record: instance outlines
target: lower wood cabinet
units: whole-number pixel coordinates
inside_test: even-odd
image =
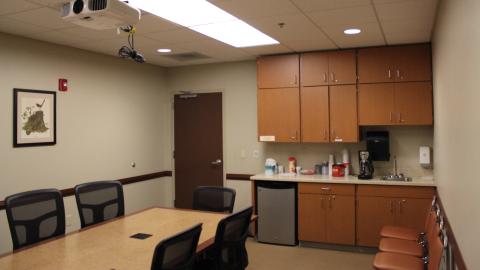
[[[351,245],[355,245],[355,195],[354,197],[355,187],[352,185],[337,185],[311,184],[299,183],[298,206],[298,237],[300,241],[306,241],[326,243]]]
[[[383,226],[390,225],[403,226],[423,230],[426,216],[431,205],[432,198],[434,194],[434,187],[375,186],[359,185],[357,189],[356,234],[356,244],[360,246],[377,247],[380,240],[380,231]]]

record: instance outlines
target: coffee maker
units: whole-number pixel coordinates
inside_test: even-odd
[[[366,150],[362,150],[358,152],[360,153],[359,154],[360,172],[358,176],[358,179],[366,180],[371,179],[373,178],[374,168],[373,166],[370,152]]]

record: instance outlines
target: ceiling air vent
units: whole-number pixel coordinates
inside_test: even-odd
[[[162,56],[168,58],[181,62],[184,62],[200,60],[209,59],[210,57],[199,53],[197,52],[187,52],[187,53],[165,55]]]

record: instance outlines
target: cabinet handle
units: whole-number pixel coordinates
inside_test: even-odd
[[[298,81],[297,75],[295,75],[294,82],[294,83],[292,84],[297,85],[297,81]]]
[[[388,78],[391,79],[391,71],[392,70],[388,69]]]
[[[397,78],[400,78],[400,70],[398,69],[396,70]]]
[[[327,82],[327,74],[325,71],[323,74],[323,78],[324,82]]]
[[[394,212],[394,202],[392,201],[390,201],[390,211],[392,215]]]
[[[329,205],[330,210],[332,207],[332,200],[331,196],[328,197]]]
[[[327,131],[325,128],[324,133],[324,140],[327,140]]]
[[[407,201],[404,199],[400,201],[399,200],[400,212],[401,213],[403,213],[403,204]]]
[[[320,198],[321,202],[321,208],[324,209],[325,208],[324,205],[324,198]]]
[[[390,121],[391,123],[393,121],[393,117],[392,119],[393,112],[390,112]]]
[[[297,140],[298,135],[298,131],[295,131],[295,135],[293,136],[291,136],[291,140]]]
[[[329,187],[321,187],[321,190],[325,191],[329,191],[332,189]]]
[[[402,123],[406,121],[402,118],[402,113],[399,113],[399,122],[401,122]]]

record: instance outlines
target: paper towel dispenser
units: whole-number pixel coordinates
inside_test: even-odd
[[[375,161],[389,161],[390,159],[389,139],[389,135],[388,131],[366,131],[366,139],[367,149],[371,156],[371,159]]]

